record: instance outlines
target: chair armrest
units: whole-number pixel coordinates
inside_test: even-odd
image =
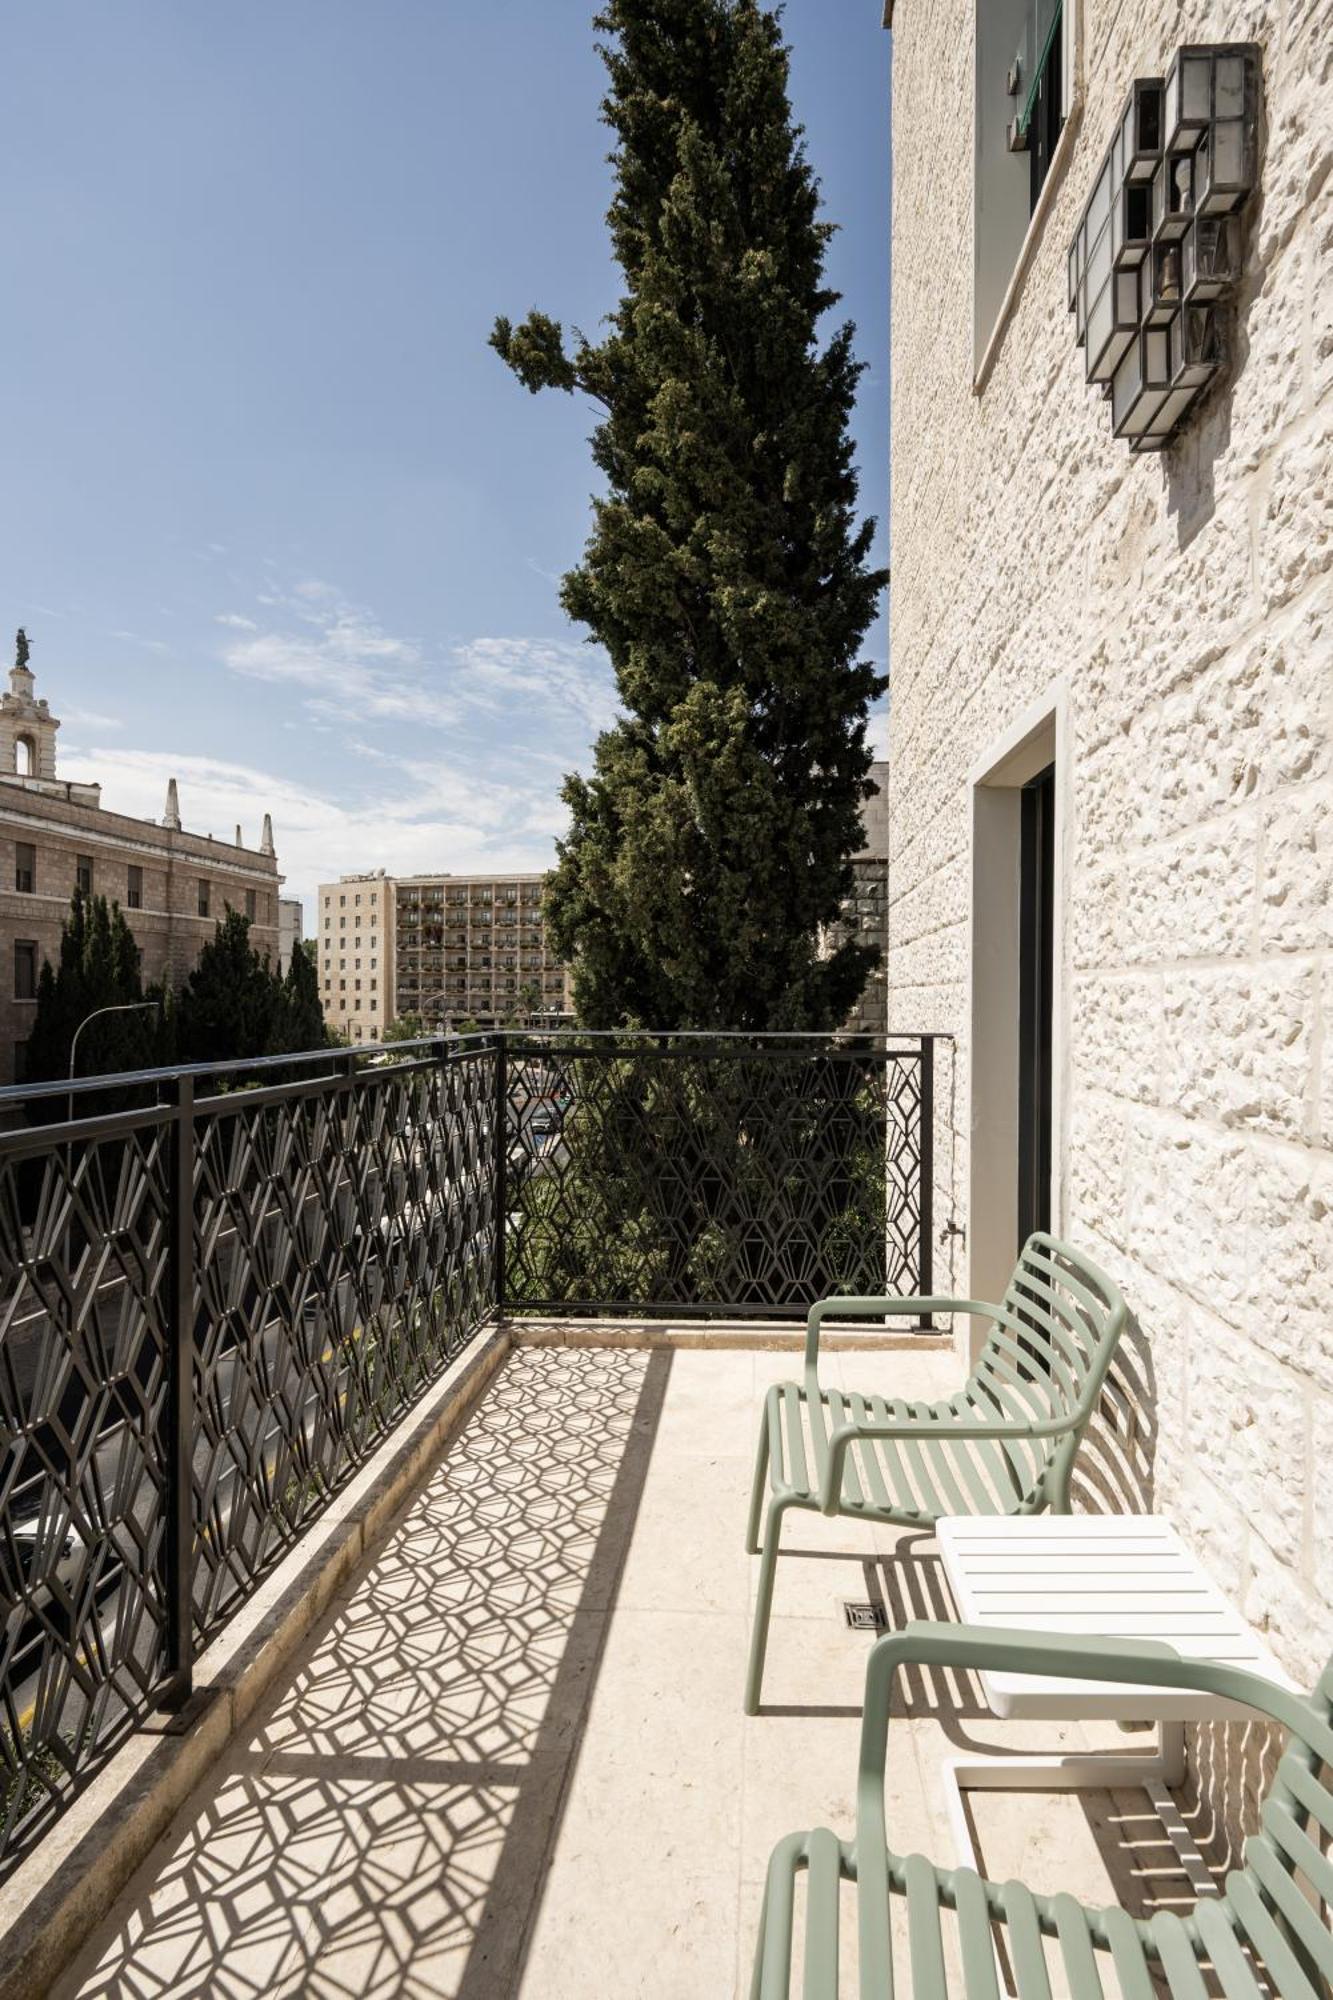
[[[1008,1324],[1009,1315],[997,1304],[945,1296],[834,1296],[816,1302],[808,1312],[804,1360],[806,1371],[811,1372],[817,1368],[820,1333],[825,1318],[847,1319],[898,1316],[926,1317],[934,1313],[957,1312],[995,1319]]]
[[[1248,1707],[1296,1734],[1326,1762],[1333,1763],[1333,1731],[1306,1698],[1248,1670],[1205,1659],[1186,1659],[1164,1642],[1145,1640],[1118,1641],[1012,1628],[982,1628],[939,1622],[916,1621],[874,1643],[867,1667],[858,1778],[858,1839],[886,1845],[883,1790],[889,1714],[894,1680],[900,1668],[911,1665],[999,1670],[1127,1684],[1195,1689]]]
[[[819,1495],[820,1510],[829,1518],[838,1515],[846,1453],[854,1443],[882,1439],[908,1442],[925,1440],[945,1444],[961,1440],[994,1440],[1035,1441],[1055,1438],[1079,1427],[1085,1419],[1078,1409],[1059,1417],[1042,1420],[978,1422],[952,1420],[947,1424],[906,1420],[877,1423],[852,1421],[836,1426],[829,1436]]]

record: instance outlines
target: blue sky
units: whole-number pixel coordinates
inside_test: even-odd
[[[61,774],[101,780],[105,807],[156,817],[173,774],[188,827],[253,840],[270,809],[291,894],[356,865],[409,870],[548,866],[563,818],[558,785],[614,709],[606,662],[562,616],[556,586],[586,536],[593,413],[576,399],[526,396],[485,345],[496,312],[519,318],[534,304],[592,331],[617,294],[602,222],[610,186],[589,0],[49,0],[11,16],[4,46],[0,255],[7,290],[0,375],[0,634],[27,625],[39,688],[62,718]],[[868,364],[856,420],[864,506],[884,520],[887,503],[889,51],[878,0],[788,0],[794,100],[838,235],[829,261]]]

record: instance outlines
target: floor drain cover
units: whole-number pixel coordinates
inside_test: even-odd
[[[885,1609],[882,1604],[866,1602],[844,1602],[844,1614],[847,1627],[856,1630],[886,1630],[888,1621]]]

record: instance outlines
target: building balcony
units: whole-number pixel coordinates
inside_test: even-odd
[[[5,1318],[0,1324],[0,1418],[8,1460],[0,1510],[0,1570],[9,1603],[0,1728],[0,1994],[20,1946],[39,1938],[64,2000],[222,1995],[745,1995],[768,1853],[794,1825],[851,1829],[858,1721],[869,1636],[847,1626],[845,1604],[880,1604],[890,1623],[951,1613],[934,1546],[919,1535],[800,1516],[780,1575],[763,1710],[744,1718],[741,1697],[755,1566],[742,1549],[755,1437],[766,1387],[797,1372],[803,1311],[825,1293],[930,1290],[934,1042],[592,1039],[570,1032],[408,1045],[257,1066],[247,1074],[79,1085],[76,1120],[0,1132]],[[1192,1893],[1125,1800],[993,1794],[977,1802],[986,1871],[1150,1910]],[[895,1842],[947,1858],[953,1841],[937,1771],[945,1754],[1031,1741],[1031,1725],[996,1723],[957,1676],[921,1674],[910,1686],[888,1783]],[[871,1325],[828,1336],[829,1383],[907,1398],[947,1394],[961,1370],[942,1332]],[[1085,1742],[1073,1724],[1041,1729],[1042,1748]],[[11,1093],[10,1115],[44,1109],[34,1091]],[[1105,1462],[1124,1478],[1120,1438]]]

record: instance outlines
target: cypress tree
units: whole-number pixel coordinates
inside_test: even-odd
[[[867,567],[874,523],[859,521],[848,425],[859,371],[848,324],[821,340],[820,322],[839,297],[824,280],[828,224],[788,97],[788,56],[775,14],[754,0],[609,0],[595,20],[610,81],[602,112],[614,135],[615,192],[608,221],[625,292],[597,344],[535,310],[520,327],[498,318],[490,342],[527,388],[585,392],[602,408],[591,451],[604,481],[582,563],[563,579],[562,604],[609,652],[624,713],[596,742],[592,775],[566,779],[571,825],[549,888],[548,913],[556,949],[574,962],[576,1006],[587,1026],[829,1029],[846,1017],[876,954],[852,941],[821,962],[817,940],[848,892],[869,765],[867,707],[885,684],[859,653],[887,575]]]

